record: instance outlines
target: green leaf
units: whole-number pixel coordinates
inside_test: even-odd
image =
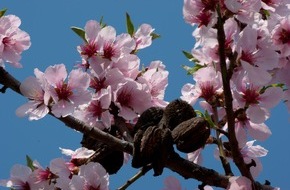
[[[102,16],[99,23],[102,29],[103,28],[107,26],[107,24],[103,23],[103,16]]]
[[[84,29],[78,27],[74,27],[74,26],[70,28],[80,37],[86,42],[87,42],[86,38],[85,37],[85,33]]]
[[[27,154],[26,156],[26,164],[33,172],[35,169],[35,167],[33,165],[33,161]]]
[[[183,68],[187,71],[187,75],[192,75],[197,71],[200,69],[205,67],[205,66],[197,64],[196,63],[193,67],[185,66],[187,65],[182,65]]]
[[[192,54],[191,53],[184,50],[182,52],[185,56],[187,59],[192,60],[194,58]]]
[[[199,63],[200,61],[194,57],[191,53],[184,50],[182,52],[188,60],[192,62]]]
[[[155,33],[151,33],[152,40],[154,40],[161,37],[161,35]]]
[[[5,7],[4,9],[0,10],[0,18],[5,15],[5,14],[7,10]]]
[[[284,88],[285,84],[281,83],[275,83],[277,84],[273,84],[266,86],[265,86],[261,89],[260,89],[259,93],[262,94],[269,88],[272,87],[278,87],[282,89]]]
[[[127,12],[126,14],[126,19],[127,29],[128,35],[129,33],[132,37],[134,33],[134,26],[132,22],[129,14]]]

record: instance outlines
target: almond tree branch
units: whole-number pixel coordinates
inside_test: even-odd
[[[230,81],[230,77],[231,77],[228,72],[226,62],[225,41],[224,22],[220,11],[220,7],[218,5],[217,11],[218,15],[217,32],[219,48],[220,68],[221,68],[223,87],[224,88],[225,106],[227,118],[228,125],[229,141],[231,145],[231,151],[233,158],[234,163],[236,164],[242,175],[248,178],[253,182],[254,182],[254,180],[250,172],[249,167],[245,164],[239,148],[239,147],[235,132],[235,120],[232,102],[233,102],[233,99],[231,91]],[[252,189],[255,189],[254,185]]]
[[[187,179],[190,178],[196,179],[209,185],[226,188],[229,183],[228,177],[220,174],[214,170],[203,167],[193,163],[185,159],[180,157],[176,152],[168,157],[168,159],[166,162],[166,167],[177,173]],[[58,118],[51,114],[54,117],[62,122],[69,127],[92,137],[107,144],[113,148],[127,153],[132,154],[133,150],[133,144],[129,142],[119,139],[113,136],[98,129],[94,128],[88,126],[84,123],[71,116],[68,116],[64,118]],[[0,84],[6,86],[21,95],[20,88],[19,88],[21,83],[1,67],[0,68]],[[265,190],[269,190],[274,188],[267,185],[262,185],[256,181],[256,186],[260,189]]]

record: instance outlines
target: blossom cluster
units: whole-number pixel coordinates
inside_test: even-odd
[[[73,70],[68,74],[67,70],[64,64],[59,64],[49,67],[43,72],[37,69],[34,70],[35,77],[29,77],[21,84],[20,89],[23,95],[29,98],[29,102],[18,108],[16,112],[18,116],[22,116],[29,115],[29,120],[36,120],[42,118],[50,112],[57,117],[64,117],[71,115],[83,121],[90,126],[99,128],[101,130],[110,128],[114,121],[115,116],[121,117],[128,122],[134,122],[143,111],[152,106],[165,107],[168,103],[163,100],[166,86],[167,86],[168,71],[165,70],[165,65],[160,61],[152,61],[149,66],[140,70],[140,60],[136,53],[139,50],[151,45],[152,41],[151,33],[154,31],[150,25],[146,24],[142,24],[132,36],[127,33],[117,35],[115,29],[111,26],[103,26],[96,21],[91,20],[87,22],[83,31],[85,36],[84,40],[84,44],[77,47],[82,59],[82,64],[77,65],[78,68]]]
[[[181,98],[194,106],[199,100],[199,105],[209,113],[213,114],[215,119],[216,127],[227,132],[227,122],[223,122],[226,117],[223,83],[222,77],[227,76],[226,80],[229,80],[233,97],[233,108],[235,120],[235,131],[241,153],[246,164],[250,164],[255,161],[255,166],[250,169],[252,175],[255,179],[262,169],[262,165],[258,157],[266,156],[268,151],[259,145],[252,145],[257,141],[264,141],[271,135],[271,131],[265,122],[270,116],[270,109],[277,105],[283,99],[289,108],[289,93],[288,89],[290,80],[289,71],[290,18],[289,16],[290,2],[285,0],[266,1],[260,0],[241,1],[237,0],[226,0],[222,1],[214,0],[209,1],[195,0],[184,0],[183,13],[185,21],[194,27],[193,35],[196,41],[189,58],[196,63],[194,67],[185,67],[188,71],[193,76],[194,84],[189,83],[184,85],[181,91],[182,95]],[[201,164],[202,158],[202,148],[192,153],[188,154],[188,159],[196,163]],[[222,25],[224,34],[224,44],[222,44],[218,32],[218,25]],[[221,52],[225,55],[226,72],[221,70]],[[224,145],[223,150],[228,157],[231,158],[230,148]],[[222,134],[216,137],[221,141],[227,140]],[[215,154],[218,159],[220,155],[220,151],[216,151]]]
[[[81,164],[82,162],[86,162],[88,158],[92,156],[95,152],[91,150],[84,148],[80,148],[74,151],[67,149],[61,149],[66,158],[56,158],[51,161],[49,167],[43,168],[36,160],[32,162],[30,166],[28,166],[17,164],[12,167],[9,180],[0,180],[0,185],[8,187],[12,189],[25,189],[50,190],[59,189],[68,190],[91,189],[108,190],[109,182],[109,175],[106,171],[101,164],[94,162],[88,162],[85,164]]]

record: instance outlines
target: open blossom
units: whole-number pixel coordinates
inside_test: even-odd
[[[211,102],[215,100],[216,96],[217,95],[222,92],[222,87],[221,74],[212,67],[208,67],[202,68],[195,72],[193,77],[197,84],[193,85],[188,83],[189,84],[184,85],[181,91],[182,94],[181,99],[186,101],[190,104],[195,104],[198,98],[202,98],[206,100],[207,102]]]
[[[88,189],[108,190],[109,182],[109,176],[105,169],[99,163],[89,162],[88,164],[80,166],[78,175],[74,175],[69,185],[69,186],[71,190]]]
[[[106,128],[110,128],[111,126],[112,116],[109,111],[109,109],[111,102],[111,88],[110,86],[106,89],[101,89],[99,93],[94,96],[89,104],[83,109],[75,112],[74,115],[77,118],[83,121],[93,127],[96,127],[102,130]]]
[[[21,58],[21,53],[29,48],[31,44],[29,34],[28,34],[20,29],[19,28],[21,21],[17,16],[13,15],[9,15],[5,16],[0,17],[0,66],[4,67],[4,62],[8,62],[9,63],[13,66],[19,68],[23,66],[19,63],[19,62]]]
[[[257,29],[247,26],[240,34],[239,42],[238,40],[236,50],[239,54],[239,57],[242,67],[246,72],[244,75],[248,75],[250,81],[259,85],[264,85],[271,81],[272,77],[268,71],[273,69],[278,66],[278,54],[274,49],[266,47],[258,47],[258,38],[259,38]],[[259,73],[259,75],[256,74]]]
[[[248,107],[246,112],[248,116],[253,123],[258,123],[258,124],[263,122],[267,119],[269,115],[268,110],[273,107],[279,103],[283,96],[283,91],[281,88],[277,87],[270,87],[266,89],[262,94],[261,91],[262,86],[250,82],[249,77],[241,75],[239,76],[235,82],[235,87],[233,95],[238,104],[240,108]]]
[[[30,177],[32,173],[31,169],[29,167],[17,164],[13,166],[10,173],[10,179],[8,180],[0,180],[0,185],[14,189],[23,189],[23,190],[27,189],[31,189],[33,184],[32,178]]]
[[[215,10],[215,5],[219,2],[216,0],[209,1],[195,0],[184,0],[183,13],[184,18],[187,23],[192,24],[190,25],[198,24],[198,26],[206,26],[210,25],[211,26],[215,24],[216,23]]]
[[[115,104],[119,109],[119,116],[120,116],[127,120],[132,120],[138,117],[138,114],[140,114],[151,106],[151,98],[145,85],[143,85],[135,81],[131,80],[128,79],[125,83],[122,83],[118,85],[117,89],[113,94],[113,100]]]
[[[168,78],[169,72],[164,69],[165,68],[160,68],[160,66],[164,66],[161,61],[153,61],[148,68],[142,75],[141,77],[138,77],[138,82],[146,84],[149,88],[150,93],[152,98],[152,104],[153,106],[164,107],[169,103],[165,101],[164,100],[165,90],[168,84]]]
[[[225,0],[224,3],[227,9],[228,9],[233,13],[234,13],[236,18],[240,21],[244,23],[250,24],[253,23],[255,15],[256,13],[257,15],[261,8],[261,1],[253,0]]]
[[[290,55],[290,41],[289,37],[290,31],[290,16],[286,16],[288,17],[283,18],[277,26],[276,24],[276,26],[272,32],[272,37],[274,45],[276,45],[278,49],[281,53],[281,56],[286,57]]]
[[[47,89],[52,98],[54,103],[53,103],[51,111],[57,117],[64,117],[68,115],[73,113],[76,108],[81,105],[85,104],[89,102],[91,98],[91,93],[86,89],[89,87],[90,79],[89,75],[79,69],[71,71],[68,77],[68,82],[64,81],[67,77],[67,72],[64,64],[61,64],[48,67],[44,73],[44,76],[47,81],[49,85]]]

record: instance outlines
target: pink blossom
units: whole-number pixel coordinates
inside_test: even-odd
[[[139,74],[140,60],[137,56],[133,54],[130,54],[122,57],[117,61],[113,63],[112,68],[117,68],[122,72],[124,77],[126,77],[131,78],[135,80],[138,74]]]
[[[267,155],[268,151],[259,145],[253,145],[255,141],[255,140],[251,141],[248,141],[246,144],[242,145],[240,144],[241,149],[241,153],[244,159],[245,163],[249,164],[253,162],[253,161],[255,162],[255,166],[250,167],[250,171],[253,176],[253,177],[257,177],[261,171],[262,169],[262,165],[260,159],[259,161],[259,157],[262,157]]]
[[[117,114],[127,120],[132,120],[138,117],[138,114],[140,114],[152,105],[151,102],[151,97],[147,90],[145,86],[135,81],[131,80],[128,79],[125,83],[119,84],[116,91],[114,92],[113,93],[113,99],[115,104],[119,109],[119,114]]]
[[[240,34],[240,38],[237,44],[237,51],[239,54],[239,58],[243,69],[247,72],[243,74],[248,75],[250,81],[259,85],[264,85],[268,83],[271,79],[271,75],[268,71],[273,69],[278,66],[278,56],[277,52],[270,48],[266,47],[261,47],[257,48],[258,38],[258,34],[256,29],[247,26]],[[259,75],[256,74],[259,73]]]
[[[19,62],[21,58],[21,53],[29,48],[31,44],[29,34],[28,34],[20,29],[19,28],[20,24],[21,26],[21,21],[17,16],[13,15],[8,15],[6,16],[2,16],[0,19],[0,66],[4,67],[4,61],[8,62],[15,67],[19,68],[23,67],[22,66]]]
[[[10,179],[8,180],[0,180],[0,185],[2,186],[9,187],[9,188],[22,190],[31,189],[33,184],[33,182],[31,176],[32,172],[30,168],[29,167],[17,164],[13,166],[10,172]]]
[[[252,189],[252,185],[251,181],[247,178],[243,176],[238,176],[240,177],[234,176],[229,178],[229,184],[227,188],[227,190],[250,190]]]
[[[279,51],[281,51],[281,56],[282,56],[286,57],[290,55],[290,41],[289,37],[290,33],[290,16],[283,18],[277,26],[276,24],[276,26],[272,32],[272,37],[274,45],[276,45]]]
[[[221,74],[212,67],[208,67],[202,68],[195,72],[193,77],[196,82],[196,84],[195,85],[187,84],[182,88],[182,94],[181,98],[191,104],[195,104],[198,98],[202,98],[208,102],[210,102],[209,103],[215,99],[215,96],[222,92],[222,87]]]
[[[70,157],[71,160],[78,159],[86,159],[92,156],[95,152],[95,151],[87,149],[88,148],[82,147],[75,150],[75,151],[68,149],[60,148],[60,149],[62,153],[63,154]]]
[[[202,153],[203,148],[200,148],[195,151],[191,153],[188,153],[187,155],[187,159],[192,162],[196,164],[201,165],[203,161],[203,158],[201,153]]]
[[[75,108],[79,106],[89,102],[91,98],[91,93],[86,89],[89,87],[90,79],[89,75],[83,72],[79,69],[71,71],[68,78],[68,82],[64,82],[67,76],[67,72],[65,67],[62,63],[58,65],[50,66],[45,70],[44,76],[49,84],[48,90],[54,102],[51,110],[53,114],[57,117],[64,117],[68,115],[73,113]]]
[[[29,102],[23,105],[16,110],[16,115],[20,117],[22,117],[26,115],[29,115],[29,120],[37,120],[42,118],[46,115],[48,114],[49,110],[48,106],[49,94],[41,87],[46,85],[42,83],[40,78],[32,77],[28,77],[26,80],[21,83],[20,88],[21,93],[26,97],[29,98]]]
[[[101,27],[99,23],[93,20],[88,20],[85,26],[85,37],[87,41],[84,45],[80,46],[78,46],[78,50],[82,56],[86,60],[91,57],[97,54],[97,52],[99,49],[97,42],[97,38],[99,33],[101,29]]]
[[[74,190],[85,189],[93,189],[104,190],[108,190],[109,182],[109,176],[108,174],[103,167],[99,163],[89,162],[88,164],[80,166],[79,174],[73,176],[71,181],[69,185],[70,189]]]
[[[56,187],[63,189],[69,189],[69,184],[71,180],[72,175],[75,174],[75,169],[76,169],[73,163],[69,162],[67,162],[63,159],[61,158],[57,158],[50,161],[50,171],[54,174],[58,176],[58,177],[56,180],[55,188]]]
[[[103,89],[107,89],[110,85],[110,87],[112,91],[116,90],[118,84],[121,83],[125,82],[125,78],[122,72],[117,68],[113,68],[111,69],[107,69],[105,70],[101,73],[98,74],[94,71],[96,70],[91,70],[91,75],[90,73],[91,78],[90,83],[90,88],[94,89],[96,94],[97,93],[99,92]]]
[[[74,116],[79,119],[83,121],[93,127],[96,127],[102,130],[106,128],[110,128],[111,126],[112,116],[109,111],[109,109],[111,102],[111,88],[110,86],[106,89],[101,89],[101,91],[93,97],[90,103],[83,109],[74,113]]]
[[[156,62],[152,62],[154,63],[151,63],[148,69],[143,73],[142,72],[142,76],[138,78],[138,82],[145,84],[149,87],[149,89],[152,99],[152,104],[153,106],[164,107],[169,103],[165,101],[164,100],[165,90],[168,84],[168,76],[169,72],[163,69],[158,68],[156,68],[151,64],[156,64]],[[162,64],[162,63],[163,62],[159,63]]]
[[[248,77],[240,75],[240,77],[237,77],[235,84],[236,84],[236,87],[233,94],[240,108],[248,107],[247,111],[246,112],[248,116],[253,123],[258,123],[256,124],[262,123],[267,119],[269,115],[268,110],[273,107],[279,103],[283,95],[283,92],[281,88],[277,87],[270,87],[265,90],[265,92],[261,93],[260,92],[262,91],[260,91],[262,87],[253,83],[251,83]]]
[[[215,22],[216,24],[215,9],[215,5],[218,4],[218,1],[214,0],[213,1],[191,0],[184,0],[183,13],[184,18],[186,22],[192,25],[197,24],[199,25],[197,26],[206,26],[210,25],[210,26],[214,25]]]
[[[224,3],[227,8],[228,9],[233,13],[235,13],[235,17],[240,21],[244,23],[251,24],[253,23],[255,14],[258,14],[261,8],[261,1],[253,0],[225,0]]]
[[[135,50],[143,49],[151,45],[152,43],[152,36],[151,36],[154,30],[151,25],[147,24],[142,24],[133,35],[133,39],[134,38],[136,42],[136,46]]]

